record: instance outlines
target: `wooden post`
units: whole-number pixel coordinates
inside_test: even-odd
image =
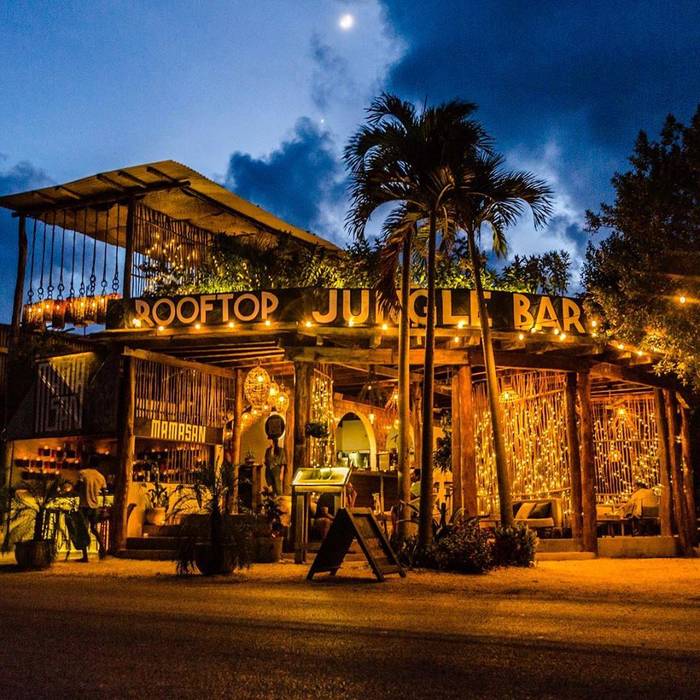
[[[689,525],[684,494],[684,488],[682,474],[682,465],[681,446],[678,440],[678,423],[677,402],[673,393],[664,389],[664,396],[667,416],[669,467],[674,518],[681,552],[686,554],[690,552],[689,535]]]
[[[16,279],[14,293],[10,335],[10,345],[12,346],[19,336],[22,314],[27,253],[26,217],[20,214],[18,224],[18,255]]]
[[[698,534],[697,519],[695,497],[694,476],[690,430],[690,419],[689,410],[685,407],[681,407],[681,446],[683,473],[684,494],[686,502],[686,506],[689,522],[689,526],[690,544],[694,546],[698,545]]]
[[[244,379],[242,370],[238,369],[235,371],[234,386],[234,411],[232,431],[232,459],[234,483],[232,508],[234,513],[238,513],[239,493],[239,471],[241,463],[241,448],[243,429],[242,422],[242,418],[244,406],[243,391]]]
[[[566,389],[565,393],[566,403],[566,421],[567,445],[569,460],[571,495],[571,526],[573,539],[580,540],[582,536],[583,528],[582,503],[581,460],[576,413],[577,378],[575,373],[569,372],[566,376]]]
[[[452,428],[451,449],[452,490],[453,494],[452,501],[452,508],[453,514],[463,508],[462,460],[461,437],[461,423],[460,403],[461,393],[460,389],[459,372],[452,375],[451,386],[451,420]]]
[[[583,550],[597,553],[597,528],[595,482],[596,475],[594,457],[593,420],[591,402],[591,387],[590,376],[588,372],[579,372],[577,378],[579,403],[580,407],[580,423],[581,429],[580,446],[582,509],[582,540]]]
[[[110,551],[116,553],[125,548],[127,537],[129,493],[132,477],[135,447],[134,426],[135,402],[135,360],[130,357],[123,357],[122,362],[123,372],[118,426],[118,472],[116,476],[115,485]]]
[[[673,534],[671,522],[671,491],[669,475],[669,448],[667,418],[663,391],[655,388],[654,392],[655,402],[655,414],[657,426],[659,465],[659,482],[661,487],[660,506],[660,528],[662,536],[669,536]]]
[[[125,246],[125,253],[123,273],[123,291],[122,295],[124,299],[131,299],[131,293],[132,269],[133,263],[134,239],[136,211],[136,202],[133,198],[128,201],[127,212]]]
[[[295,375],[294,386],[294,440],[293,470],[310,466],[310,455],[306,430],[306,426],[311,416],[311,386],[313,367],[310,363],[300,362],[294,362]]]
[[[414,434],[414,463],[419,469],[422,462],[421,458],[422,452],[422,402],[421,385],[418,383],[414,383],[411,390],[412,402],[412,419]]]
[[[476,446],[474,428],[474,416],[472,386],[472,374],[471,365],[461,365],[458,374],[459,406],[459,417],[461,460],[461,466],[462,506],[467,517],[476,517],[478,513],[477,490],[476,457]]]
[[[286,424],[284,442],[283,446],[286,452],[287,464],[285,471],[283,483],[283,494],[290,497],[292,493],[292,482],[294,474],[294,466],[293,462],[294,450],[295,420],[294,399],[292,395],[288,403],[287,411],[285,416]]]

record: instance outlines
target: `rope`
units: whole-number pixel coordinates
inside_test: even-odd
[[[43,286],[44,278],[44,264],[46,241],[46,234],[47,224],[44,219],[43,224],[42,254],[41,268],[40,279],[40,285],[37,291],[38,296],[39,300],[43,300],[44,290]]]
[[[89,281],[89,296],[94,296],[96,285],[96,277],[95,273],[96,259],[97,239],[98,221],[99,213],[95,209],[95,223],[94,234],[93,241],[94,239],[92,262],[92,266],[91,273]]]
[[[47,298],[52,300],[53,296],[54,287],[53,284],[53,267],[54,257],[55,235],[56,217],[54,212],[52,223],[51,244],[50,260],[49,275],[47,290]]]
[[[86,293],[85,280],[84,271],[85,273],[85,263],[86,241],[87,237],[86,233],[87,229],[88,209],[85,209],[84,217],[82,246],[81,267],[81,282],[79,290],[79,296],[84,297]]]
[[[71,274],[69,294],[70,299],[74,298],[75,291],[74,286],[75,260],[76,231],[77,225],[77,211],[75,214],[74,221],[72,241],[72,251],[71,270]]]
[[[30,276],[29,282],[28,297],[28,302],[31,306],[34,295],[33,286],[35,251],[36,232],[37,226],[37,220],[36,217],[33,221],[32,246],[31,253]]]
[[[61,247],[60,270],[60,276],[59,283],[57,288],[58,292],[57,299],[62,300],[65,287],[63,283],[64,263],[65,241],[65,230],[66,224],[67,212],[64,208],[63,213],[63,221],[62,230]]]
[[[119,290],[118,262],[119,256],[119,239],[120,217],[120,207],[117,203],[117,211],[116,234],[115,255],[114,264],[115,264],[112,282],[112,293],[117,294]]]
[[[107,242],[109,227],[109,209],[106,212],[106,220],[104,236],[103,266],[101,286],[101,295],[106,297],[107,281],[106,277],[107,271],[107,248],[108,244]]]

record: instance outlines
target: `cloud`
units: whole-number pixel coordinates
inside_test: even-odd
[[[329,45],[323,42],[318,34],[314,33],[311,38],[310,48],[314,66],[311,78],[311,97],[315,106],[321,113],[325,113],[333,101],[346,100],[360,89],[350,77],[349,62]]]
[[[236,152],[230,157],[229,166],[225,180],[226,186],[241,196],[254,202],[297,226],[311,230],[321,235],[338,239],[341,234],[336,210],[344,207],[346,186],[342,164],[335,150],[333,139],[327,131],[322,130],[308,118],[301,118],[296,123],[290,136],[282,142],[278,148],[262,158],[255,158],[246,153]]]
[[[0,280],[0,322],[9,322],[11,318],[12,307],[17,261],[17,219],[12,218],[11,213],[5,209],[0,209],[0,254],[2,261]],[[0,195],[15,193],[42,187],[51,184],[51,180],[45,172],[26,161],[20,161],[4,170],[0,169]],[[0,154],[0,163],[6,160],[6,156]]]

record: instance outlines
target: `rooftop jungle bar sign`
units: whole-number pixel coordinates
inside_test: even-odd
[[[141,329],[203,328],[212,329],[218,326],[249,324],[296,323],[300,325],[336,327],[348,326],[369,327],[396,323],[396,318],[383,312],[373,289],[315,289],[308,288],[200,294],[109,301],[106,329],[124,329],[137,327]],[[587,332],[583,309],[576,300],[566,297],[493,291],[486,293],[490,323],[495,330],[518,331],[557,329],[566,333],[583,334]],[[444,328],[478,328],[479,320],[476,292],[468,289],[442,289],[437,291],[437,326]],[[423,288],[411,291],[409,309],[410,321],[416,326],[425,325],[427,292]]]

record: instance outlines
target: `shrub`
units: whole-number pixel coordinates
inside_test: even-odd
[[[433,544],[425,554],[426,565],[436,569],[466,573],[484,573],[493,568],[494,564],[491,545],[488,533],[480,528],[477,519],[460,520]]]
[[[493,547],[494,565],[499,566],[515,566],[526,567],[533,566],[538,542],[537,534],[525,525],[516,524],[511,527],[496,527],[495,536]]]

